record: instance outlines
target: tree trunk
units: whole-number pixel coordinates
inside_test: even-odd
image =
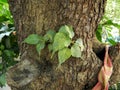
[[[93,45],[94,41],[95,31],[100,20],[103,15],[105,6],[106,0],[8,0],[10,5],[10,9],[12,13],[14,19],[18,37],[18,42],[20,50],[21,56],[21,60],[18,64],[14,66],[8,71],[7,76],[8,84],[11,86],[12,90],[91,90],[92,87],[96,84],[97,80],[97,75],[99,71],[102,64],[102,61],[98,58],[93,49],[93,48],[97,49],[97,53],[99,52],[99,48],[93,47],[97,45],[97,44]],[[60,69],[56,69],[58,65],[57,55],[54,56],[54,59],[51,60],[50,57],[51,53],[49,53],[47,48],[46,48],[42,51],[42,55],[39,57],[36,51],[34,46],[24,44],[23,41],[28,35],[35,33],[43,35],[50,29],[53,29],[57,31],[60,26],[65,24],[74,26],[75,37],[73,38],[80,38],[83,40],[84,46],[84,50],[82,54],[82,59],[75,58],[71,58],[64,63],[62,65]],[[118,68],[119,65],[118,60],[114,62],[118,63],[116,67]],[[113,76],[111,81],[114,83],[114,79],[115,77]],[[113,55],[111,52],[111,56]],[[115,51],[114,56],[116,53]],[[118,71],[117,69],[114,70]],[[102,49],[104,48],[103,46]]]

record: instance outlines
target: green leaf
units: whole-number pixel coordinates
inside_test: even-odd
[[[69,57],[70,59],[71,53],[71,52],[69,48],[63,48],[61,51],[60,49],[58,53],[59,65],[60,65],[65,62]]]
[[[0,57],[2,55],[2,51],[0,49]]]
[[[6,0],[0,0],[0,2],[8,3],[8,1]]]
[[[112,25],[120,29],[120,25],[118,23],[114,23],[112,20],[108,19],[106,22],[105,21],[103,25],[108,25],[108,26]]]
[[[107,39],[110,44],[115,45],[118,43],[114,42],[116,41],[110,38]]]
[[[28,36],[24,41],[25,43],[30,44],[37,44],[40,40],[40,39],[43,37],[36,34],[32,34]]]
[[[4,68],[4,72],[5,70],[6,69],[10,66],[14,65],[16,62],[14,61],[15,53],[11,50],[4,50],[2,56],[2,60],[6,62],[6,67]]]
[[[54,37],[56,32],[53,30],[49,30],[44,36],[44,40],[46,41],[53,42]]]
[[[120,29],[120,25],[116,23],[113,23],[113,26],[119,29]]]
[[[83,51],[84,47],[83,43],[81,38],[78,38],[75,43],[76,44],[81,48],[81,51]]]
[[[3,53],[5,55],[8,57],[14,57],[14,52],[11,50],[4,50]]]
[[[113,39],[113,35],[109,32],[107,32],[108,36],[108,37],[112,37]]]
[[[12,45],[11,46],[11,41],[9,37],[8,37],[4,39],[5,41],[5,47],[10,49]]]
[[[105,23],[105,25],[112,25],[113,24],[112,20],[107,20]]]
[[[8,21],[10,19],[6,18],[6,17],[7,16],[0,16],[0,22]]]
[[[45,40],[41,41],[36,45],[36,49],[39,54],[39,56],[41,51],[45,46],[45,41],[43,41]]]
[[[75,37],[74,36],[73,28],[70,26],[65,25],[63,26],[59,29],[59,32],[61,32],[65,34],[71,38]]]
[[[2,43],[0,46],[0,50],[4,50],[5,48],[5,47]]]
[[[63,47],[68,47],[70,45],[71,41],[69,37],[68,37],[64,34],[59,32],[59,33],[56,34],[54,38],[53,47],[53,52],[57,52],[55,51],[65,48]]]
[[[3,68],[3,65],[4,64],[0,63],[0,72]]]
[[[96,32],[96,36],[99,41],[102,42],[102,27],[103,26],[99,25]]]
[[[1,74],[3,75],[0,75],[0,86],[5,86],[6,82],[5,74]]]
[[[79,46],[80,45],[74,44],[71,48],[71,52],[72,56],[77,58],[81,57],[81,50]]]

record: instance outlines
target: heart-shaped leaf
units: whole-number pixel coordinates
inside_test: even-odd
[[[83,51],[84,47],[83,42],[81,38],[78,38],[75,43],[77,45],[80,47],[81,51]]]
[[[56,51],[64,48],[64,47],[68,47],[70,45],[71,41],[69,37],[68,37],[64,34],[59,32],[59,33],[56,34],[54,38],[53,47],[53,51],[56,52]]]
[[[59,65],[60,65],[65,62],[69,57],[70,59],[71,53],[71,52],[69,48],[63,48],[61,51],[60,49],[58,53]]]
[[[77,58],[81,57],[81,50],[79,46],[80,45],[74,44],[71,48],[71,53],[73,57],[77,57]]]
[[[37,44],[40,40],[42,36],[40,38],[40,36],[36,34],[32,34],[28,36],[24,41],[25,43],[30,44]]]
[[[59,29],[59,32],[61,32],[65,34],[71,38],[75,37],[74,36],[73,28],[70,26],[65,25],[63,26]]]

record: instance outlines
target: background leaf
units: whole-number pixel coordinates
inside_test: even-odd
[[[6,79],[5,74],[1,74],[3,75],[0,75],[0,84],[1,88],[3,85],[4,87],[6,83]]]
[[[70,58],[71,54],[71,52],[69,48],[63,48],[61,51],[60,49],[58,53],[59,65],[63,63],[69,58]]]
[[[114,45],[118,44],[113,40],[115,39],[109,38],[107,39],[110,44]]]
[[[5,70],[5,69],[11,66],[16,64],[18,62],[14,61],[15,54],[14,51],[10,50],[4,50],[2,56],[2,60],[4,63],[4,72]]]
[[[7,0],[0,0],[0,2],[8,3],[7,2]]]
[[[99,41],[102,42],[102,27],[103,26],[99,25],[96,31],[96,36]]]
[[[0,16],[0,22],[3,22],[8,20],[10,19],[6,18],[6,16]]]

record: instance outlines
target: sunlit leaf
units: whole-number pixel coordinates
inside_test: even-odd
[[[60,49],[58,53],[59,65],[63,63],[69,58],[70,58],[71,54],[71,52],[69,48],[63,48],[61,51]]]
[[[9,1],[7,0],[0,0],[0,2],[8,3],[7,2]]]
[[[75,37],[74,36],[73,28],[70,26],[65,25],[63,26],[59,29],[59,32],[61,32],[65,34],[71,38]]]
[[[54,38],[53,47],[53,51],[55,51],[65,48],[63,47],[68,47],[70,45],[71,41],[69,37],[68,37],[64,34],[59,32],[59,33],[56,34]]]
[[[75,43],[77,45],[81,48],[81,51],[83,51],[84,47],[83,42],[81,38],[78,38]]]
[[[71,48],[71,54],[72,56],[77,58],[81,57],[81,50],[79,46],[80,45],[74,44]]]
[[[112,37],[113,39],[113,35],[112,34],[108,32],[107,35],[108,33],[108,37]]]

